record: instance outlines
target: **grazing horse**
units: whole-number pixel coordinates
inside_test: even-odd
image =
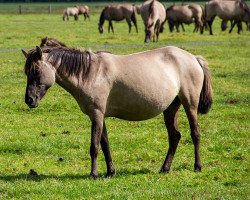
[[[238,25],[238,34],[240,33],[241,27],[241,21],[243,21],[245,17],[249,23],[250,19],[250,12],[249,8],[243,0],[232,1],[228,0],[223,1],[219,0],[211,0],[205,4],[205,20],[209,27],[209,31],[210,35],[213,35],[212,28],[212,24],[216,16],[225,21],[233,20],[236,22],[234,23]],[[233,27],[232,27],[229,32],[231,33]]]
[[[197,4],[192,4],[188,5],[173,5],[166,9],[166,18],[168,21],[170,32],[173,32],[174,28],[175,25],[178,33],[179,31],[179,25],[180,23],[184,32],[185,30],[183,26],[183,22],[185,24],[190,24],[194,22],[195,24],[195,28],[193,32],[197,31],[198,29],[202,30],[201,29],[203,25],[203,10],[201,6]]]
[[[111,5],[107,6],[102,10],[99,21],[98,27],[99,33],[103,33],[103,27],[105,20],[108,20],[109,24],[108,25],[108,32],[110,32],[110,27],[113,33],[114,33],[114,29],[113,26],[112,21],[121,21],[125,19],[128,24],[129,28],[129,34],[131,31],[131,21],[132,21],[136,29],[137,34],[138,32],[136,14],[136,9],[133,5],[129,4],[125,4],[121,5]]]
[[[67,20],[65,19],[69,20],[69,16],[74,16],[74,18],[77,22],[78,18],[79,11],[77,7],[68,7],[70,8],[66,8],[63,12],[63,21]]]
[[[57,47],[61,46],[62,47],[66,47],[66,43],[65,45],[64,43],[57,40],[57,39],[45,37],[41,39],[41,42],[40,47],[50,46],[51,47]]]
[[[191,131],[191,135],[194,145],[194,153],[195,157],[194,170],[201,171],[200,152],[200,133],[198,125],[198,113],[204,114],[208,112],[212,103],[212,94],[211,79],[207,62],[201,57],[195,56],[177,47],[170,46],[153,50],[126,55],[117,55],[103,52],[95,53],[87,51],[83,51],[65,47],[38,47],[28,52],[22,51],[26,58],[25,69],[25,73],[27,77],[27,84],[25,98],[26,104],[31,108],[36,108],[48,89],[56,82],[73,96],[76,100],[83,113],[89,116],[91,123],[91,143],[90,147],[91,163],[91,176],[96,179],[98,175],[97,166],[97,158],[100,143],[105,157],[107,170],[107,177],[112,177],[115,173],[115,168],[110,154],[108,138],[105,123],[105,118],[110,117],[114,117],[131,121],[139,121],[149,119],[163,113],[166,127],[168,131],[169,141],[169,147],[167,155],[160,172],[168,172],[170,168],[181,135],[178,129],[178,111],[182,103],[188,119]]]
[[[166,18],[166,12],[164,6],[159,2],[155,0],[149,0],[145,2],[144,2],[140,9],[141,16],[145,26],[145,38],[144,42],[150,42],[153,37],[153,42],[158,42],[159,33],[162,33],[164,29],[164,25]]]
[[[79,15],[82,14],[83,14],[84,18],[85,21],[87,17],[90,21],[89,12],[89,7],[86,5],[83,6],[75,6],[77,7],[79,11]]]

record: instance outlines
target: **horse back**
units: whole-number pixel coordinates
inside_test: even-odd
[[[206,3],[206,11],[208,18],[209,18],[216,15],[220,18],[225,20],[236,19],[240,18],[245,15],[245,12],[241,5],[242,3],[239,1],[223,1],[213,0]]]

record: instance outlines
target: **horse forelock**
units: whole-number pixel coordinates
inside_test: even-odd
[[[34,72],[37,67],[36,61],[38,61],[39,57],[37,53],[36,49],[32,49],[28,52],[26,62],[24,67],[24,71],[26,75],[30,74],[30,73]]]

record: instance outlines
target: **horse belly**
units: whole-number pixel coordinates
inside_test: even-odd
[[[106,113],[106,116],[110,116],[133,121],[139,121],[149,119],[154,117],[158,115],[164,111],[168,107],[178,94],[179,89],[178,83],[171,77],[164,73],[160,75],[152,76],[145,76],[138,72],[142,76],[136,76],[136,75],[127,82],[117,82],[111,91],[108,101]]]

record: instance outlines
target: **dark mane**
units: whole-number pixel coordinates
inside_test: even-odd
[[[91,53],[88,51],[82,51],[78,49],[71,48],[65,47],[43,47],[41,48],[43,53],[48,53],[47,61],[51,63],[52,65],[57,67],[57,73],[67,76],[77,76],[81,75],[83,79],[88,75],[91,65]],[[24,70],[26,74],[30,73],[32,71],[36,72],[35,71],[36,61],[38,60],[38,56],[36,50],[34,49],[29,51]]]
[[[109,7],[110,6],[106,6],[102,11],[100,16],[99,23],[101,25],[103,25],[105,20],[105,13]]]
[[[89,72],[91,64],[91,53],[88,51],[82,51],[78,49],[63,47],[56,47],[54,48],[49,48],[44,50],[45,53],[48,53],[48,57],[47,60],[54,66],[59,64],[58,69],[57,67],[57,72],[66,76],[70,76],[74,75],[76,76],[80,74],[81,72],[83,78],[87,76]]]

